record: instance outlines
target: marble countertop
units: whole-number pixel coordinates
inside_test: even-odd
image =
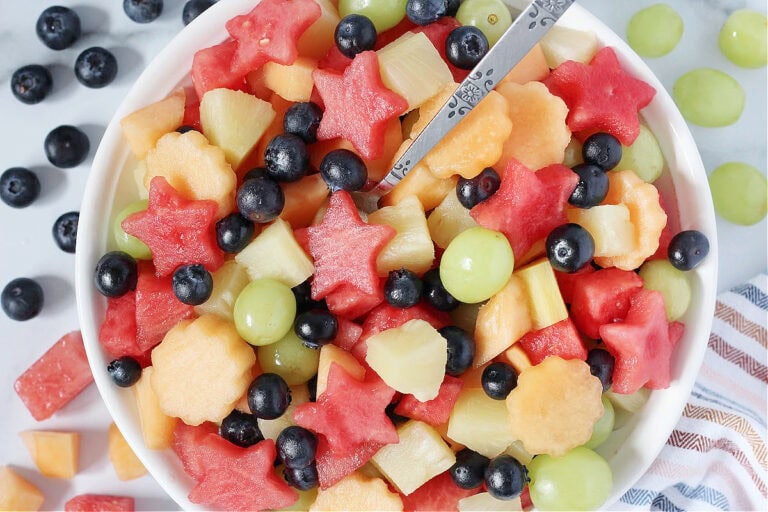
[[[7,8],[11,0],[0,0],[5,7],[0,25],[0,171],[13,166],[25,166],[38,173],[43,188],[39,200],[29,208],[16,210],[0,204],[0,286],[21,275],[37,279],[45,289],[46,305],[40,316],[28,322],[14,322],[0,314],[0,346],[6,355],[0,358],[0,401],[4,408],[0,418],[0,465],[9,464],[46,493],[45,509],[61,509],[68,498],[85,492],[135,496],[138,510],[164,510],[177,508],[149,475],[130,482],[119,482],[107,457],[107,428],[111,420],[93,385],[54,418],[36,424],[13,391],[12,381],[64,333],[78,328],[74,289],[74,257],[57,249],[50,234],[54,220],[63,213],[79,209],[92,155],[115,109],[146,65],[183,26],[180,16],[184,0],[166,0],[163,15],[150,25],[136,25],[123,14],[120,0],[26,0]],[[744,161],[766,173],[766,68],[745,71],[726,60],[717,49],[717,33],[729,13],[738,8],[766,9],[762,0],[676,0],[670,3],[682,16],[686,30],[678,47],[669,56],[646,60],[668,90],[685,71],[705,66],[721,69],[738,80],[747,92],[747,105],[741,119],[732,126],[716,129],[690,126],[708,172],[727,161]],[[766,220],[749,227],[736,226],[718,218],[720,263],[718,289],[724,290],[766,270],[767,237]],[[77,430],[84,434],[80,473],[72,481],[48,479],[38,474],[17,433],[29,429]],[[34,24],[41,10],[55,4],[74,7],[82,19],[83,35],[73,48],[58,52],[47,49],[36,38]],[[64,123],[80,126],[93,143],[89,161],[73,169],[56,169],[48,164],[43,152],[43,141],[49,130]],[[104,46],[114,53],[120,66],[116,81],[103,89],[95,90],[79,85],[71,70],[78,52],[93,45]],[[9,81],[14,69],[33,62],[49,66],[55,83],[53,93],[40,105],[22,105],[10,94]],[[586,7],[623,37],[629,16],[655,0],[579,0]]]

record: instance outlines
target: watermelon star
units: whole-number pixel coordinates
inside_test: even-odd
[[[351,64],[340,74],[327,70],[316,69],[313,73],[316,88],[326,106],[317,134],[318,140],[327,140],[339,137],[349,140],[364,159],[373,160],[382,157],[385,131],[388,121],[399,116],[406,111],[408,104],[405,99],[385,87],[381,79],[377,56],[374,51],[367,51],[356,55]]]
[[[631,145],[639,134],[640,126],[638,112],[650,103],[655,94],[655,89],[644,81],[634,78],[623,70],[613,49],[608,46],[599,51],[588,65],[573,61],[567,61],[559,66],[543,81],[550,91],[564,100],[569,109],[566,123],[572,132],[581,132],[587,135],[597,132],[606,132],[611,134],[626,146]]]

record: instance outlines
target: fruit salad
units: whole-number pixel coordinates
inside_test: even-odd
[[[226,23],[227,40],[196,52],[190,72],[191,84],[121,119],[121,128],[134,158],[135,194],[113,218],[114,249],[98,260],[93,283],[108,302],[99,337],[115,385],[133,390],[146,448],[174,451],[189,478],[189,500],[206,508],[234,510],[444,510],[597,509],[612,492],[612,471],[598,449],[620,423],[643,406],[649,392],[671,385],[671,362],[691,297],[688,272],[708,254],[708,240],[698,230],[675,232],[666,210],[675,205],[653,185],[664,169],[663,154],[641,115],[657,91],[625,71],[612,47],[600,47],[594,34],[556,27],[370,213],[358,210],[356,196],[376,185],[511,22],[513,16],[500,0],[430,1],[263,0]]]

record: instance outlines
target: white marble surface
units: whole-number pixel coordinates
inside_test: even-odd
[[[42,488],[46,495],[45,509],[61,509],[68,497],[85,492],[135,496],[138,510],[163,510],[176,508],[149,476],[130,482],[118,482],[106,456],[108,415],[92,386],[62,412],[41,423],[34,422],[12,389],[12,381],[64,333],[78,328],[74,292],[74,258],[55,247],[50,231],[53,221],[63,212],[78,210],[90,160],[75,169],[57,170],[47,163],[41,145],[48,131],[61,124],[73,124],[84,128],[92,142],[91,156],[114,110],[147,63],[183,26],[180,19],[183,0],[166,0],[163,16],[149,25],[134,24],[123,14],[120,0],[27,0],[23,2],[0,0],[0,171],[13,166],[26,166],[38,172],[43,187],[40,199],[28,209],[13,210],[0,202],[0,287],[15,277],[26,276],[39,279],[46,294],[46,304],[41,316],[24,323],[13,322],[0,314],[0,347],[6,355],[0,358],[0,453],[0,464],[9,464]],[[747,106],[741,119],[730,127],[715,129],[691,127],[708,171],[725,162],[735,160],[747,162],[766,173],[766,69],[743,70],[728,62],[717,50],[717,32],[730,11],[745,7],[766,10],[762,0],[670,0],[685,21],[685,33],[679,46],[668,56],[647,61],[668,89],[679,75],[695,67],[708,66],[723,70],[736,78],[747,91]],[[38,475],[17,433],[26,429],[69,429],[83,432],[82,469],[73,481],[47,479]],[[721,291],[766,269],[766,219],[752,227],[739,227],[718,219]],[[45,7],[56,4],[74,7],[82,18],[84,35],[73,48],[58,52],[47,49],[37,39],[34,32],[35,19]],[[117,80],[102,90],[90,90],[78,84],[71,70],[77,53],[96,44],[112,50],[120,63]],[[25,106],[14,99],[8,87],[13,70],[30,63],[45,64],[53,70],[54,91],[42,104]],[[655,2],[651,0],[580,0],[583,4],[623,37],[627,21],[635,11]]]

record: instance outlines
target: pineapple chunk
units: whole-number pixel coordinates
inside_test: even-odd
[[[139,478],[148,472],[132,450],[115,424],[111,423],[109,429],[109,458],[119,479],[124,481]]]
[[[595,247],[594,256],[599,257],[611,257],[630,253],[634,248],[634,237],[635,233],[634,226],[630,220],[630,211],[624,204],[611,205],[607,204],[593,207],[588,209],[576,208],[568,209],[566,213],[569,221],[580,225],[589,232],[594,240]]]
[[[412,394],[419,400],[423,402],[431,400],[437,396],[445,374],[445,367],[447,360],[447,340],[425,320],[413,319],[399,327],[383,331],[367,338],[367,349],[366,362],[389,386],[404,394]]]
[[[228,89],[220,88],[206,92],[200,103],[200,116],[203,132],[210,142],[223,150],[226,159],[233,168],[237,169],[242,161],[248,156],[273,120],[275,113],[270,103],[264,101],[253,95]]]
[[[270,226],[265,229],[244,249],[236,256],[235,261],[245,268],[251,280],[267,278],[277,280],[290,287],[294,287],[303,282],[314,273],[314,264],[295,239],[290,225],[285,220],[278,218]]]
[[[36,511],[41,508],[45,500],[44,496],[40,490],[34,485],[16,473],[7,466],[0,466],[0,510],[15,511]]]
[[[436,430],[426,423],[414,420],[410,420],[397,428],[399,443],[386,445],[377,452],[371,460],[374,466],[404,495],[408,495],[434,477],[450,468],[456,461],[454,453]]]
[[[275,442],[281,431],[288,427],[295,425],[292,414],[294,410],[298,405],[309,402],[309,391],[306,384],[302,384],[295,386],[291,386],[291,402],[287,409],[280,417],[270,420],[258,418],[257,422],[260,430],[265,439],[271,439]],[[245,412],[250,412],[249,408]]]
[[[489,492],[482,492],[469,497],[458,500],[458,512],[484,511],[495,512],[518,511],[523,510],[521,501],[519,497],[509,500],[500,500],[494,497]]]
[[[431,268],[434,258],[434,247],[427,224],[423,207],[416,196],[408,196],[397,205],[381,208],[368,215],[369,224],[387,225],[393,227],[398,234],[382,249],[377,258],[377,271],[380,276],[386,276],[391,271],[406,268],[418,274],[425,272]]]
[[[178,418],[167,416],[161,409],[151,383],[154,370],[151,366],[142,370],[141,378],[133,387],[137,405],[142,433],[146,447],[153,450],[160,450],[170,447],[173,439],[173,432]]]
[[[275,62],[267,62],[260,71],[263,73],[263,82],[265,86],[286,100],[297,102],[306,102],[310,100],[312,91],[314,87],[314,82],[312,78],[312,73],[317,67],[317,61],[304,57],[299,57],[290,65],[282,65]]]
[[[491,298],[478,312],[474,333],[476,345],[476,353],[473,365],[478,368],[506,350],[524,335],[532,329],[532,321],[524,282],[515,271],[503,289]]]
[[[35,431],[22,431],[20,435],[38,469],[42,475],[52,478],[72,479],[77,473],[79,461],[80,434],[75,432]]]
[[[317,374],[316,397],[322,396],[327,387],[327,381],[330,368],[332,363],[338,364],[351,376],[358,380],[362,381],[365,376],[365,369],[351,353],[332,344],[328,344],[321,347]]]
[[[198,425],[206,421],[218,423],[232,410],[251,382],[251,370],[257,360],[253,350],[239,335],[233,324],[215,315],[204,315],[192,321],[183,321],[170,330],[159,345],[152,352],[153,374],[151,383],[160,407],[166,414],[180,418],[188,425]]]
[[[521,463],[527,466],[533,459],[533,455],[528,452],[524,447],[520,440],[514,442],[506,449],[504,453],[513,457]]]
[[[292,504],[286,507],[278,509],[273,509],[276,511],[291,511],[300,512],[298,511],[307,512],[317,498],[318,490],[316,487],[306,491],[296,489],[298,496],[298,500]],[[283,466],[279,466],[274,470],[279,478],[284,478],[283,474],[284,468]]]
[[[548,260],[544,258],[528,265],[522,269],[516,270],[515,274],[522,280],[525,287],[529,305],[532,324],[532,330],[538,330],[547,327],[567,318],[568,313],[557,283],[554,272]]]
[[[590,31],[584,31],[556,25],[541,39],[540,44],[549,67],[553,69],[557,67],[565,61],[571,60],[583,63],[589,63],[599,49],[599,45],[596,35]]]
[[[321,9],[321,15],[300,37],[297,44],[298,54],[304,56],[316,59],[320,59],[325,56],[329,49],[335,45],[335,30],[340,20],[335,0],[315,0]]]
[[[179,88],[174,91],[166,98],[134,112],[121,119],[120,123],[129,146],[138,159],[144,159],[148,151],[154,147],[160,137],[178,128],[183,122],[186,98],[184,88]]]
[[[500,454],[516,440],[511,429],[507,408],[504,401],[490,399],[482,388],[463,388],[450,416],[447,434],[450,438],[487,457],[492,458]]]
[[[381,478],[370,478],[358,472],[354,472],[327,489],[318,491],[317,498],[310,508],[309,512],[346,511],[361,511],[372,510],[383,512],[403,510],[403,504],[399,495],[389,490],[386,483]]]
[[[435,244],[439,247],[445,249],[454,238],[465,230],[479,226],[471,216],[468,209],[459,202],[457,194],[453,193],[449,193],[441,203],[430,214],[428,220],[428,225],[431,237]]]
[[[235,261],[229,260],[223,266],[212,274],[213,282],[213,287],[211,295],[207,301],[202,304],[195,307],[195,313],[199,316],[206,314],[215,314],[229,321],[233,321],[233,309],[235,301],[242,290],[249,282],[248,275],[244,267],[240,265]]]
[[[390,89],[404,98],[408,101],[408,111],[415,109],[437,94],[444,86],[453,82],[453,78],[449,68],[427,36],[423,33],[406,32],[399,38],[377,51],[380,72],[383,83]]]

